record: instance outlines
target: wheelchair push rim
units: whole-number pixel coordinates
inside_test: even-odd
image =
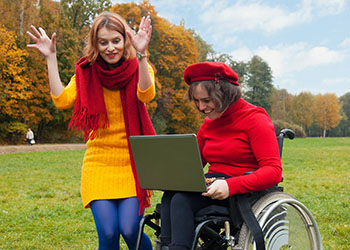
[[[253,207],[253,211],[263,231],[265,240],[265,245],[267,250],[292,249],[304,249],[323,250],[321,236],[316,222],[310,211],[299,201],[291,195],[281,192],[275,192],[266,195],[259,200]],[[244,223],[239,236],[238,244],[242,250],[252,250],[256,249],[255,243],[253,237],[248,228]]]

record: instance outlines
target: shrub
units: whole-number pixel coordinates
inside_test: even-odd
[[[279,133],[282,129],[287,128],[291,129],[296,133],[296,137],[306,137],[306,133],[305,132],[302,128],[302,127],[296,124],[292,124],[281,120],[274,120],[273,122],[275,127],[275,131],[276,135],[279,134]]]
[[[8,122],[10,123],[5,122],[0,125],[1,141],[7,141],[8,144],[17,144],[23,142],[24,142],[27,129],[27,125],[19,122]]]

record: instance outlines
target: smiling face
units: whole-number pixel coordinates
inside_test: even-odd
[[[122,34],[115,30],[111,30],[104,27],[98,31],[97,35],[98,51],[100,56],[108,63],[110,68],[112,69],[117,67],[117,64],[123,56],[124,54],[124,38]]]
[[[194,88],[193,93],[193,100],[195,104],[199,111],[200,111],[207,115],[208,118],[212,120],[219,118],[222,114],[224,112],[218,112],[218,108],[217,106],[209,95],[207,90],[200,84]]]

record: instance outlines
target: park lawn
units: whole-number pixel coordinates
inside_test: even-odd
[[[90,210],[83,208],[80,196],[80,170],[84,151],[59,151],[55,152],[38,152],[0,155],[0,250],[15,249],[67,249],[72,250],[97,249],[97,236],[92,216]],[[349,249],[350,243],[350,190],[349,186],[350,138],[299,138],[285,141],[283,158],[284,176],[283,186],[286,192],[295,196],[309,208],[315,217],[319,226],[323,240],[324,249],[332,249],[342,250]],[[161,192],[157,191],[153,197],[152,208],[147,209],[146,213],[153,211],[155,204],[160,201]],[[152,231],[146,227],[146,233],[154,238]],[[128,249],[123,241],[121,249]]]
[[[319,226],[323,240],[324,249],[328,250],[339,249],[343,250],[350,249],[350,169],[350,138],[298,138],[292,141],[285,141],[284,152],[282,160],[284,181],[281,185],[285,187],[285,192],[292,194],[307,206],[314,216]]]

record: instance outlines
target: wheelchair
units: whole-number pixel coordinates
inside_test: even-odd
[[[256,236],[256,228],[252,228],[250,224],[244,218],[238,222],[231,219],[229,208],[213,205],[198,211],[195,216],[195,231],[191,250],[222,250],[226,249],[237,250],[257,250],[262,249],[271,250],[302,249],[319,250],[323,250],[321,235],[315,219],[307,207],[290,194],[284,193],[282,187],[276,186],[272,190],[258,191],[259,195],[255,202],[251,205],[251,210],[261,234],[260,245],[257,245]],[[159,239],[161,227],[159,226],[160,216],[160,208],[161,204],[157,204],[155,211],[151,214],[145,215],[140,222],[136,250],[141,249],[142,236],[145,224],[155,230],[156,239],[154,249],[160,250],[160,243]],[[289,129],[282,129],[277,137],[280,154],[282,157],[283,142],[284,138],[294,139],[295,133]],[[261,244],[265,246],[261,248]]]

